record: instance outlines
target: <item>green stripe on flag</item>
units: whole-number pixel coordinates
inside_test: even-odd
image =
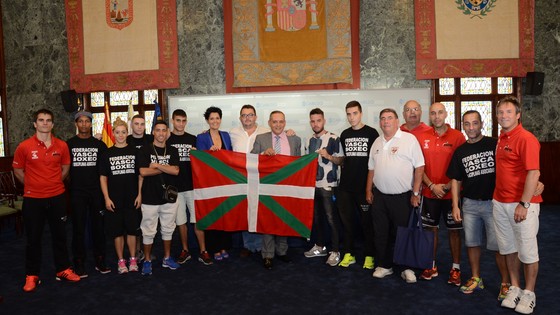
[[[270,196],[266,196],[262,195],[258,197],[260,201],[285,223],[301,236],[309,239],[311,233],[310,229],[297,218],[288,211],[283,207],[275,200]]]
[[[238,196],[232,196],[228,198],[217,207],[206,215],[206,216],[202,218],[196,223],[198,228],[202,230],[206,229],[213,224],[219,219],[233,209],[242,201],[246,199],[246,195],[240,195]]]
[[[236,183],[244,184],[247,183],[247,177],[230,167],[220,160],[208,153],[203,151],[197,150],[191,150],[190,154],[192,155],[210,167],[214,169],[222,175],[235,182]]]
[[[316,161],[318,154],[316,153],[312,153],[303,156],[275,172],[265,177],[261,178],[260,183],[265,184],[276,184],[287,178],[292,175],[304,168],[312,162]]]

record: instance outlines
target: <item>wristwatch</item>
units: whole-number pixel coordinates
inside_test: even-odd
[[[420,193],[418,192],[413,192],[413,195],[416,197],[418,197]]]
[[[529,209],[530,205],[530,202],[528,202],[520,201],[519,204],[521,204],[525,209]]]

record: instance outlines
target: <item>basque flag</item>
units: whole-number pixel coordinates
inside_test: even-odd
[[[197,227],[201,229],[232,231],[246,230],[253,232],[286,236],[300,236],[306,238],[310,237],[313,218],[313,208],[318,155],[314,153],[300,157],[280,155],[271,156],[241,153],[223,150],[213,152],[207,151],[191,150],[191,158]]]

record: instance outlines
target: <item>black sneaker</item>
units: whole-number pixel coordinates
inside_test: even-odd
[[[104,257],[100,257],[96,258],[96,265],[95,269],[101,273],[102,274],[106,274],[111,272],[111,269],[105,265],[105,261]]]
[[[87,278],[88,276],[87,271],[86,273],[83,261],[79,260],[75,260],[74,265],[74,273],[80,277],[81,278]]]

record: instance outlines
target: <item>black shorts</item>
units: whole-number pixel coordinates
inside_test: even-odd
[[[125,235],[137,235],[140,223],[138,213],[141,212],[140,209],[115,209],[114,212],[106,210],[104,215],[105,221],[105,226],[106,234],[110,237],[114,238]]]
[[[427,227],[439,227],[440,218],[443,216],[447,229],[462,229],[462,222],[455,222],[452,215],[452,204],[451,199],[435,199],[423,197],[422,220],[423,225]]]

